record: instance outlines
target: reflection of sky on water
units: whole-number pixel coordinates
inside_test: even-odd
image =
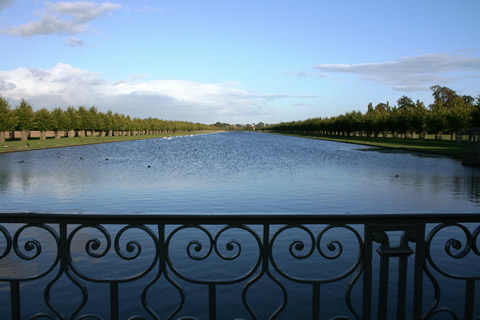
[[[32,211],[36,212],[161,213],[316,213],[421,212],[478,212],[480,176],[478,169],[464,167],[456,160],[438,157],[425,157],[403,152],[364,152],[368,147],[255,133],[223,133],[202,136],[129,142],[17,153],[0,155],[0,199],[3,212]],[[208,251],[208,237],[199,230],[184,230],[173,237],[171,263],[181,275],[195,278],[232,280],[248,272],[255,263],[259,253],[258,243],[247,231],[232,229],[223,233],[221,251],[227,255],[236,252],[225,250],[226,242],[237,238],[242,245],[241,256],[233,261],[221,260],[214,251],[207,260],[193,261],[188,257],[187,248],[191,240],[200,240],[204,246],[199,255]],[[113,246],[104,258],[91,258],[85,251],[86,242],[97,237],[103,245],[97,250],[102,251],[106,244],[104,236],[94,228],[83,228],[70,243],[75,266],[91,279],[128,278],[149,267],[155,254],[152,240],[141,230],[127,231],[122,238],[121,247],[124,254],[128,240],[137,240],[142,246],[142,254],[134,261],[126,261],[119,258],[113,247],[114,238],[122,226],[108,226]],[[298,278],[323,279],[344,271],[354,260],[358,251],[358,244],[351,231],[333,230],[324,235],[325,241],[342,240],[343,256],[337,261],[324,261],[316,250],[308,259],[294,260],[287,250],[292,240],[304,240],[304,254],[311,245],[308,234],[300,232],[284,232],[275,240],[274,259],[280,269]],[[13,252],[0,261],[0,275],[31,274],[42,271],[56,253],[50,234],[30,227],[25,237],[39,240],[44,251],[35,261],[25,261],[14,257]],[[281,303],[281,288],[267,274],[248,290],[247,300],[261,319],[269,316]],[[433,247],[435,261],[449,272],[458,271],[469,273],[472,265],[478,265],[478,257],[472,255],[456,261],[445,255],[444,247],[447,240],[455,236],[464,243],[466,239],[459,229],[439,232]],[[289,290],[289,303],[284,311],[285,317],[310,318],[311,285],[287,282],[271,267],[272,276]],[[162,318],[167,318],[180,302],[180,294],[163,274],[149,291],[147,297]],[[158,269],[158,264],[142,279],[120,285],[121,304],[121,313],[147,316],[140,302],[143,288],[153,279]],[[255,276],[258,272],[235,286],[217,286],[218,318],[228,318],[230,310],[239,310],[238,317],[250,318],[241,301],[242,287]],[[191,286],[170,271],[169,276],[186,289],[185,307],[178,317],[192,313],[205,317],[208,311],[208,286]],[[352,276],[341,281],[322,285],[320,296],[322,314],[332,317],[345,308],[345,289]],[[68,312],[80,304],[81,291],[63,274],[52,288],[52,302]],[[89,299],[85,308],[108,319],[108,285],[87,283]],[[59,273],[57,266],[46,278],[21,284],[28,293],[23,299],[28,306],[44,306],[42,289]],[[447,305],[463,300],[464,286],[436,274],[442,286],[442,304]],[[353,287],[353,304],[359,309],[361,278]],[[8,301],[9,285],[0,282],[0,301]],[[391,286],[396,286],[397,259],[391,259]],[[433,300],[432,285],[426,280],[426,305]],[[378,276],[379,255],[373,254],[374,277]],[[413,295],[411,276],[407,285],[407,296]],[[252,228],[262,240],[262,226]],[[0,302],[0,314],[8,314],[7,307]],[[221,227],[216,226],[209,229],[214,237]],[[274,236],[279,227],[273,225],[269,235]],[[166,229],[166,237],[175,229],[169,225]],[[398,233],[392,239],[393,245],[399,242]],[[8,225],[13,238],[15,225]],[[363,236],[363,226],[354,227]],[[374,300],[378,292],[374,278]],[[78,226],[68,226],[69,234]],[[314,236],[322,229],[316,225]],[[414,273],[410,262],[408,274]],[[149,226],[156,235],[156,226]]]
[[[471,212],[477,210],[479,202],[480,170],[463,166],[455,159],[436,157],[421,157],[406,152],[363,152],[366,148],[353,145],[256,133],[223,133],[171,139],[159,139],[26,152],[0,155],[0,197],[3,211],[126,213],[134,212],[233,213],[317,213],[420,212]]]

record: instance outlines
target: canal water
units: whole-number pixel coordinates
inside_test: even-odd
[[[118,213],[261,214],[307,213],[312,214],[403,213],[441,213],[478,212],[480,201],[480,170],[463,166],[455,159],[408,152],[381,150],[363,146],[252,132],[220,133],[14,153],[0,155],[0,212],[91,213],[114,214]],[[186,301],[175,319],[192,315],[204,320],[208,314],[208,285],[195,286],[180,278],[185,277],[199,281],[239,279],[254,267],[261,253],[255,234],[262,240],[263,228],[253,226],[251,230],[237,228],[219,232],[221,227],[175,229],[180,226],[168,226],[164,233],[172,238],[169,248],[169,277],[155,278],[158,265],[139,280],[127,281],[119,286],[121,315],[124,320],[136,314],[150,318],[141,303],[142,290],[151,283],[146,302],[164,320],[181,304],[181,296],[172,281],[185,289]],[[242,301],[242,289],[252,278],[260,277],[248,290],[246,299],[259,319],[267,319],[283,302],[282,285],[288,292],[288,302],[278,319],[311,319],[312,286],[284,280],[270,265],[270,274],[255,273],[233,286],[217,286],[217,319],[251,319]],[[310,259],[294,259],[289,249],[298,254],[305,254],[313,244],[308,234],[300,228],[286,229],[276,237],[271,257],[280,270],[301,279],[333,279],[353,266],[361,249],[355,233],[363,237],[362,226],[331,228],[325,234],[324,252],[331,255],[326,243],[331,240],[341,241],[343,251],[339,259],[323,259],[317,251]],[[125,250],[128,240],[138,241],[142,248],[141,254],[133,260],[121,259],[112,247],[104,257],[95,258],[87,254],[86,244],[97,238],[101,244],[98,253],[105,249],[106,239],[100,229],[88,226],[75,231],[76,226],[70,226],[67,234],[75,233],[70,244],[73,265],[88,278],[101,282],[110,279],[129,279],[146,270],[155,262],[155,246],[147,232],[138,228],[129,230],[120,236],[122,254],[135,255]],[[51,282],[50,302],[58,311],[68,317],[82,304],[82,291],[66,273],[60,274],[57,266],[46,276],[38,280],[21,282],[23,318],[32,318],[38,311],[53,314],[44,301],[44,288]],[[31,261],[21,259],[12,252],[0,260],[0,280],[42,273],[55,260],[57,243],[46,230],[33,226],[23,231],[19,239],[20,251],[28,255],[23,249],[24,242],[35,238],[42,246],[41,256]],[[343,280],[322,285],[319,298],[322,320],[342,315],[354,318],[346,306],[345,290],[355,275],[351,274]],[[90,294],[79,315],[90,313],[109,319],[109,284],[82,281]],[[441,306],[463,306],[465,283],[438,278],[442,291]],[[235,253],[237,246],[233,242],[233,251],[225,250],[225,245],[234,238],[241,244],[241,255],[232,261],[220,259],[215,251],[205,260],[195,260],[188,256],[189,247],[193,256],[200,257],[208,252],[209,234],[214,238],[220,232],[219,250],[226,255]],[[441,263],[452,261],[444,253],[444,245],[449,238],[465,236],[457,226],[441,234],[432,251],[442,254]],[[0,282],[0,318],[10,318],[10,288],[7,282]],[[352,304],[356,312],[361,312],[362,277],[352,287]],[[426,280],[424,310],[428,310],[434,300],[432,283]],[[389,283],[395,288],[398,262],[391,258]],[[413,266],[408,265],[407,295],[412,296]],[[460,259],[468,274],[479,259]],[[122,226],[106,227],[112,242]],[[374,278],[378,276],[379,255],[373,254]],[[327,226],[307,226],[316,237]],[[12,238],[19,226],[7,225]],[[306,248],[289,246],[295,241],[302,241]],[[378,298],[378,289],[374,283],[372,303]],[[0,232],[0,255],[5,245],[5,239]],[[202,249],[197,253],[193,240],[203,244]],[[392,243],[399,243],[399,234],[392,234]],[[283,226],[272,226],[271,237]],[[395,304],[389,299],[390,311],[395,313]],[[411,315],[412,305],[409,298],[407,315]],[[157,226],[147,226],[155,233]],[[393,290],[388,297],[396,297]]]
[[[408,152],[379,150],[364,146],[252,132],[229,132],[167,139],[158,139],[4,154],[0,155],[0,200],[2,212],[136,213],[342,213],[477,212],[480,204],[480,170],[463,166],[455,159]]]

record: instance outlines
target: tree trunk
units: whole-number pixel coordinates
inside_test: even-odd
[[[71,138],[75,137],[75,130],[69,130],[68,133],[68,137]]]
[[[463,138],[462,134],[456,134],[456,143],[459,144],[461,143],[463,139],[461,138]]]
[[[41,132],[40,130],[40,140],[46,140],[46,131],[42,130]]]
[[[0,131],[0,142],[5,142],[5,131]]]
[[[28,141],[29,135],[29,131],[23,130],[21,132],[21,141]]]
[[[85,130],[78,130],[78,136],[81,137],[85,137]]]

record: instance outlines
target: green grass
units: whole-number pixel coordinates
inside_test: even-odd
[[[211,132],[216,132],[214,131],[197,131],[193,132],[181,132],[166,134],[145,135],[137,136],[100,137],[99,136],[91,137],[76,137],[72,138],[64,137],[60,139],[49,138],[45,140],[41,140],[38,138],[33,138],[26,141],[21,141],[18,139],[12,140],[8,140],[5,142],[0,143],[0,153],[24,151],[42,149],[54,148],[69,147],[92,144],[96,144],[138,140],[150,139],[174,136],[188,135],[193,134],[199,134]]]
[[[314,134],[286,134],[286,135],[310,138],[346,143],[365,145],[376,147],[405,150],[451,156],[461,158],[462,154],[471,150],[472,146],[471,143],[465,142],[458,144],[454,141],[446,140],[441,140],[425,139],[426,140],[414,139],[385,138],[361,137],[334,136]],[[279,132],[274,133],[285,134]]]

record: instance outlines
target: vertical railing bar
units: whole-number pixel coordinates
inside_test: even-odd
[[[263,256],[262,267],[262,271],[265,272],[268,270],[269,254],[269,246],[270,248],[269,241],[269,229],[270,225],[267,223],[265,223],[263,229]]]
[[[118,301],[118,283],[112,281],[110,284],[110,309],[111,319],[117,319],[119,318]]]
[[[473,279],[470,279],[466,280],[465,301],[465,312],[464,319],[469,320],[473,320],[474,308],[475,282]]]
[[[362,308],[362,319],[366,320],[371,319],[371,312],[372,276],[372,231],[369,225],[365,223],[364,228],[364,251],[363,268],[364,272],[363,277],[363,285]]]
[[[19,281],[15,280],[11,280],[13,281],[10,281],[11,301],[11,315],[12,319],[19,319],[21,318],[20,307],[20,294]]]
[[[387,309],[388,284],[389,262],[389,256],[381,256],[380,266],[379,287],[378,309],[378,313],[377,318],[380,319],[386,319]]]
[[[313,283],[312,294],[312,320],[316,320],[320,319],[320,285],[317,281]]]
[[[407,274],[407,255],[403,255],[399,257],[399,267],[398,282],[397,287],[398,285],[397,298],[397,319],[405,319],[406,296]]]
[[[415,261],[414,276],[413,299],[413,319],[421,319],[422,315],[422,309],[423,287],[423,275],[426,258],[425,239],[425,230],[426,224],[422,223],[417,225],[417,235],[415,245]]]
[[[159,246],[158,250],[160,250],[159,255],[159,272],[165,272],[166,268],[166,260],[167,260],[165,244],[165,224],[158,224],[157,226],[158,230],[158,234]]]
[[[211,320],[215,320],[216,318],[216,288],[215,284],[210,283],[209,286],[209,315],[210,315],[209,319]]]

